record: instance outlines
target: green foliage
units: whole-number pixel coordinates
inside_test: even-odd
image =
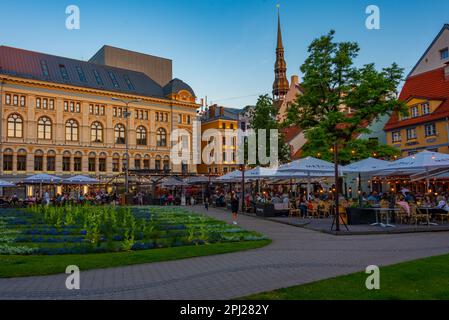
[[[354,66],[354,61],[357,57],[360,50],[357,43],[349,42],[334,42],[335,31],[313,41],[308,50],[309,55],[302,67],[304,94],[298,96],[297,101],[289,108],[287,124],[296,125],[305,130],[308,141],[303,150],[307,156],[321,154],[323,159],[330,160],[330,147],[337,141],[344,162],[365,157],[374,154],[396,155],[395,151],[391,148],[383,146],[373,146],[377,149],[366,151],[371,146],[369,141],[354,142],[359,134],[368,132],[367,125],[382,116],[397,111],[404,114],[406,109],[404,103],[397,100],[397,88],[403,77],[403,69],[394,64],[380,71],[376,70],[374,64],[368,64],[358,68]]]
[[[285,138],[281,131],[282,127],[281,123],[277,119],[278,113],[278,109],[274,106],[273,101],[269,95],[260,95],[255,107],[246,107],[250,114],[251,124],[251,129],[255,130],[257,145],[260,138],[258,131],[260,129],[267,130],[266,139],[267,152],[266,155],[269,156],[270,144],[270,130],[278,130],[279,135],[278,146],[278,151],[279,161],[282,163],[286,162],[290,160],[290,151],[289,147],[285,142]],[[247,152],[245,156],[246,160],[248,157]],[[247,143],[245,146],[245,150],[247,150]],[[257,159],[257,164],[259,164],[259,159]]]

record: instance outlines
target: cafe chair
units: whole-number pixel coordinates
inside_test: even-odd
[[[289,217],[290,218],[295,217],[293,216],[297,215],[299,219],[301,215],[299,208],[298,210],[295,205],[291,202],[290,201]]]
[[[410,224],[414,223],[415,225],[416,226],[417,226],[419,222],[424,222],[424,220],[428,224],[430,223],[429,216],[428,214],[423,214],[420,210],[416,205],[410,205],[410,209],[411,215],[410,220]]]
[[[440,214],[435,214],[436,219],[440,219],[442,225],[446,220],[449,224],[449,213],[438,213]]]

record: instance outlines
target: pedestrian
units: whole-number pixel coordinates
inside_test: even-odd
[[[239,206],[239,201],[235,193],[235,192],[232,193],[231,203],[231,207],[233,223],[235,225],[239,224],[237,222]]]

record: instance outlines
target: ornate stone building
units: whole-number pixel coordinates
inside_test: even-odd
[[[170,158],[170,135],[173,129],[182,128],[190,132],[198,107],[194,92],[189,85],[176,78],[161,86],[161,79],[171,78],[171,60],[164,59],[162,66],[153,68],[158,75],[158,83],[146,71],[138,72],[139,66],[134,63],[133,68],[125,69],[98,61],[87,62],[18,49],[0,45],[0,152],[1,158],[0,175],[17,181],[30,174],[47,173],[65,176],[84,174],[100,177],[112,177],[120,173],[126,164],[126,143],[130,151],[130,169],[170,169],[174,172],[196,172],[196,166],[184,165],[172,165]],[[139,63],[146,63],[145,70],[153,70],[147,66],[160,58],[143,55],[120,49],[112,48],[115,63],[120,62],[122,54],[126,61],[133,61],[133,55],[139,55]]]

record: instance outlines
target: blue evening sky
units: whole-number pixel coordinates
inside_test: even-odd
[[[209,100],[230,107],[240,107],[255,103],[257,95],[271,92],[276,39],[276,0],[128,0],[90,1],[84,0],[56,1],[2,0],[2,16],[0,20],[0,44],[74,58],[88,60],[104,43],[115,46],[172,59],[174,63],[174,76],[182,79],[191,85],[199,98],[207,95]],[[357,64],[373,62],[380,67],[396,62],[409,71],[445,23],[449,23],[449,0],[325,0],[315,1],[293,0],[280,0],[284,43],[289,76],[297,73],[306,56],[307,47],[313,39],[333,29],[337,31],[337,40],[357,41],[362,49]],[[65,28],[65,7],[72,4],[79,6],[81,13],[81,30],[70,31]],[[381,30],[366,30],[365,25],[365,8],[371,4],[379,6],[381,11]]]

